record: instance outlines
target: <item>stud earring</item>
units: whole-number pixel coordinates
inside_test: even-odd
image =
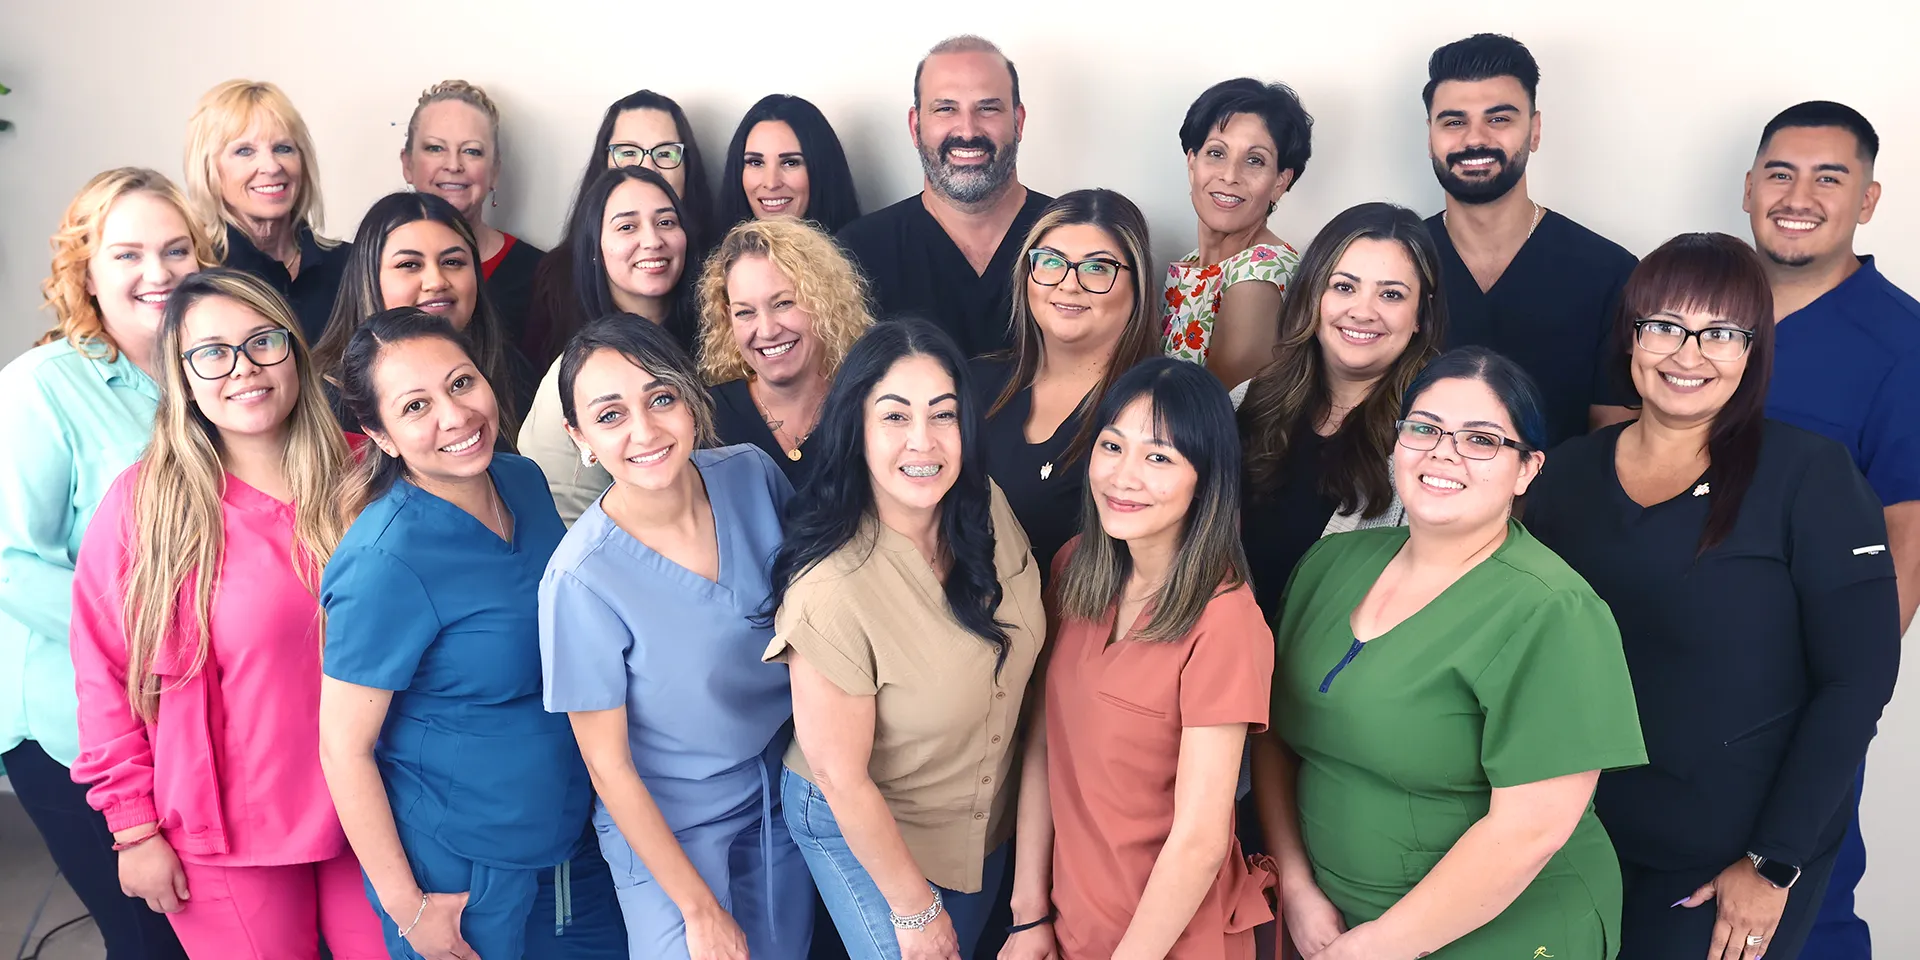
[[[593,466],[597,464],[597,457],[590,449],[582,448],[580,451],[580,458],[583,466]]]

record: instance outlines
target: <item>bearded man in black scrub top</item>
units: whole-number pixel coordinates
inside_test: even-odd
[[[909,127],[926,177],[923,192],[849,223],[837,236],[870,281],[878,318],[885,319],[920,316],[948,331],[969,358],[1010,347],[1010,281],[1027,232],[1052,198],[1025,188],[1017,180],[1017,152],[1025,118],[1015,66],[990,41],[971,35],[946,39],[932,48],[916,71]]]
[[[1449,321],[1446,349],[1477,344],[1496,351],[1519,363],[1539,386],[1546,408],[1548,445],[1631,416],[1632,389],[1611,374],[1609,363],[1620,349],[1610,342],[1612,322],[1624,285],[1638,261],[1630,252],[1528,197],[1526,163],[1541,141],[1541,118],[1535,98],[1540,69],[1524,45],[1505,35],[1481,34],[1440,47],[1431,55],[1423,97],[1427,106],[1429,145],[1434,172],[1447,194],[1444,212],[1426,221],[1439,250]]]

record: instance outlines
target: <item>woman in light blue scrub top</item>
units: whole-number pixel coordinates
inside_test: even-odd
[[[793,489],[769,456],[752,444],[697,450],[713,436],[711,402],[692,361],[662,328],[634,315],[614,315],[591,324],[571,341],[559,362],[559,391],[568,431],[585,455],[606,464],[615,482],[577,520],[549,564],[540,588],[540,641],[547,710],[568,713],[599,797],[594,816],[602,851],[612,869],[633,958],[747,957],[757,960],[798,960],[807,956],[813,917],[812,881],[778,808],[777,769],[790,738],[791,703],[787,668],[759,659],[773,632],[753,619],[768,599],[770,563],[782,539],[781,515]]]
[[[332,555],[322,578],[320,601],[327,614],[321,717],[321,763],[350,842],[361,861],[392,957],[625,958],[610,877],[588,835],[591,788],[567,723],[541,708],[537,594],[539,578],[564,532],[541,471],[525,457],[493,453],[499,412],[462,339],[446,321],[410,307],[378,313],[353,339],[344,362],[343,395],[368,431],[366,503]]]

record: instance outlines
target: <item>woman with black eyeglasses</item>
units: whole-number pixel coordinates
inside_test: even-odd
[[[1625,287],[1619,342],[1632,345],[1621,357],[1644,403],[1638,420],[1566,442],[1528,497],[1525,522],[1608,602],[1620,628],[1651,763],[1602,776],[1595,805],[1619,852],[1625,887],[1622,957],[1684,960],[1788,960],[1800,954],[1853,808],[1854,777],[1895,682],[1900,636],[1894,575],[1880,503],[1839,443],[1763,417],[1774,342],[1773,303],[1762,263],[1745,243],[1723,234],[1689,234],[1673,239],[1640,263]]]

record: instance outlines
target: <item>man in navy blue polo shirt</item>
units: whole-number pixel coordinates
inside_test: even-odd
[[[1789,107],[1766,125],[1752,169],[1747,173],[1743,203],[1770,277],[1778,324],[1773,373],[1766,414],[1844,443],[1885,506],[1890,552],[1897,570],[1902,630],[1910,626],[1920,595],[1920,304],[1879,272],[1871,256],[1857,256],[1853,247],[1856,227],[1870,221],[1882,189],[1872,178],[1879,140],[1870,123],[1856,111],[1839,103],[1812,101]],[[1802,960],[1865,960],[1872,955],[1867,925],[1854,914],[1854,890],[1866,867],[1857,811],[1840,851],[1815,930],[1801,953]]]

